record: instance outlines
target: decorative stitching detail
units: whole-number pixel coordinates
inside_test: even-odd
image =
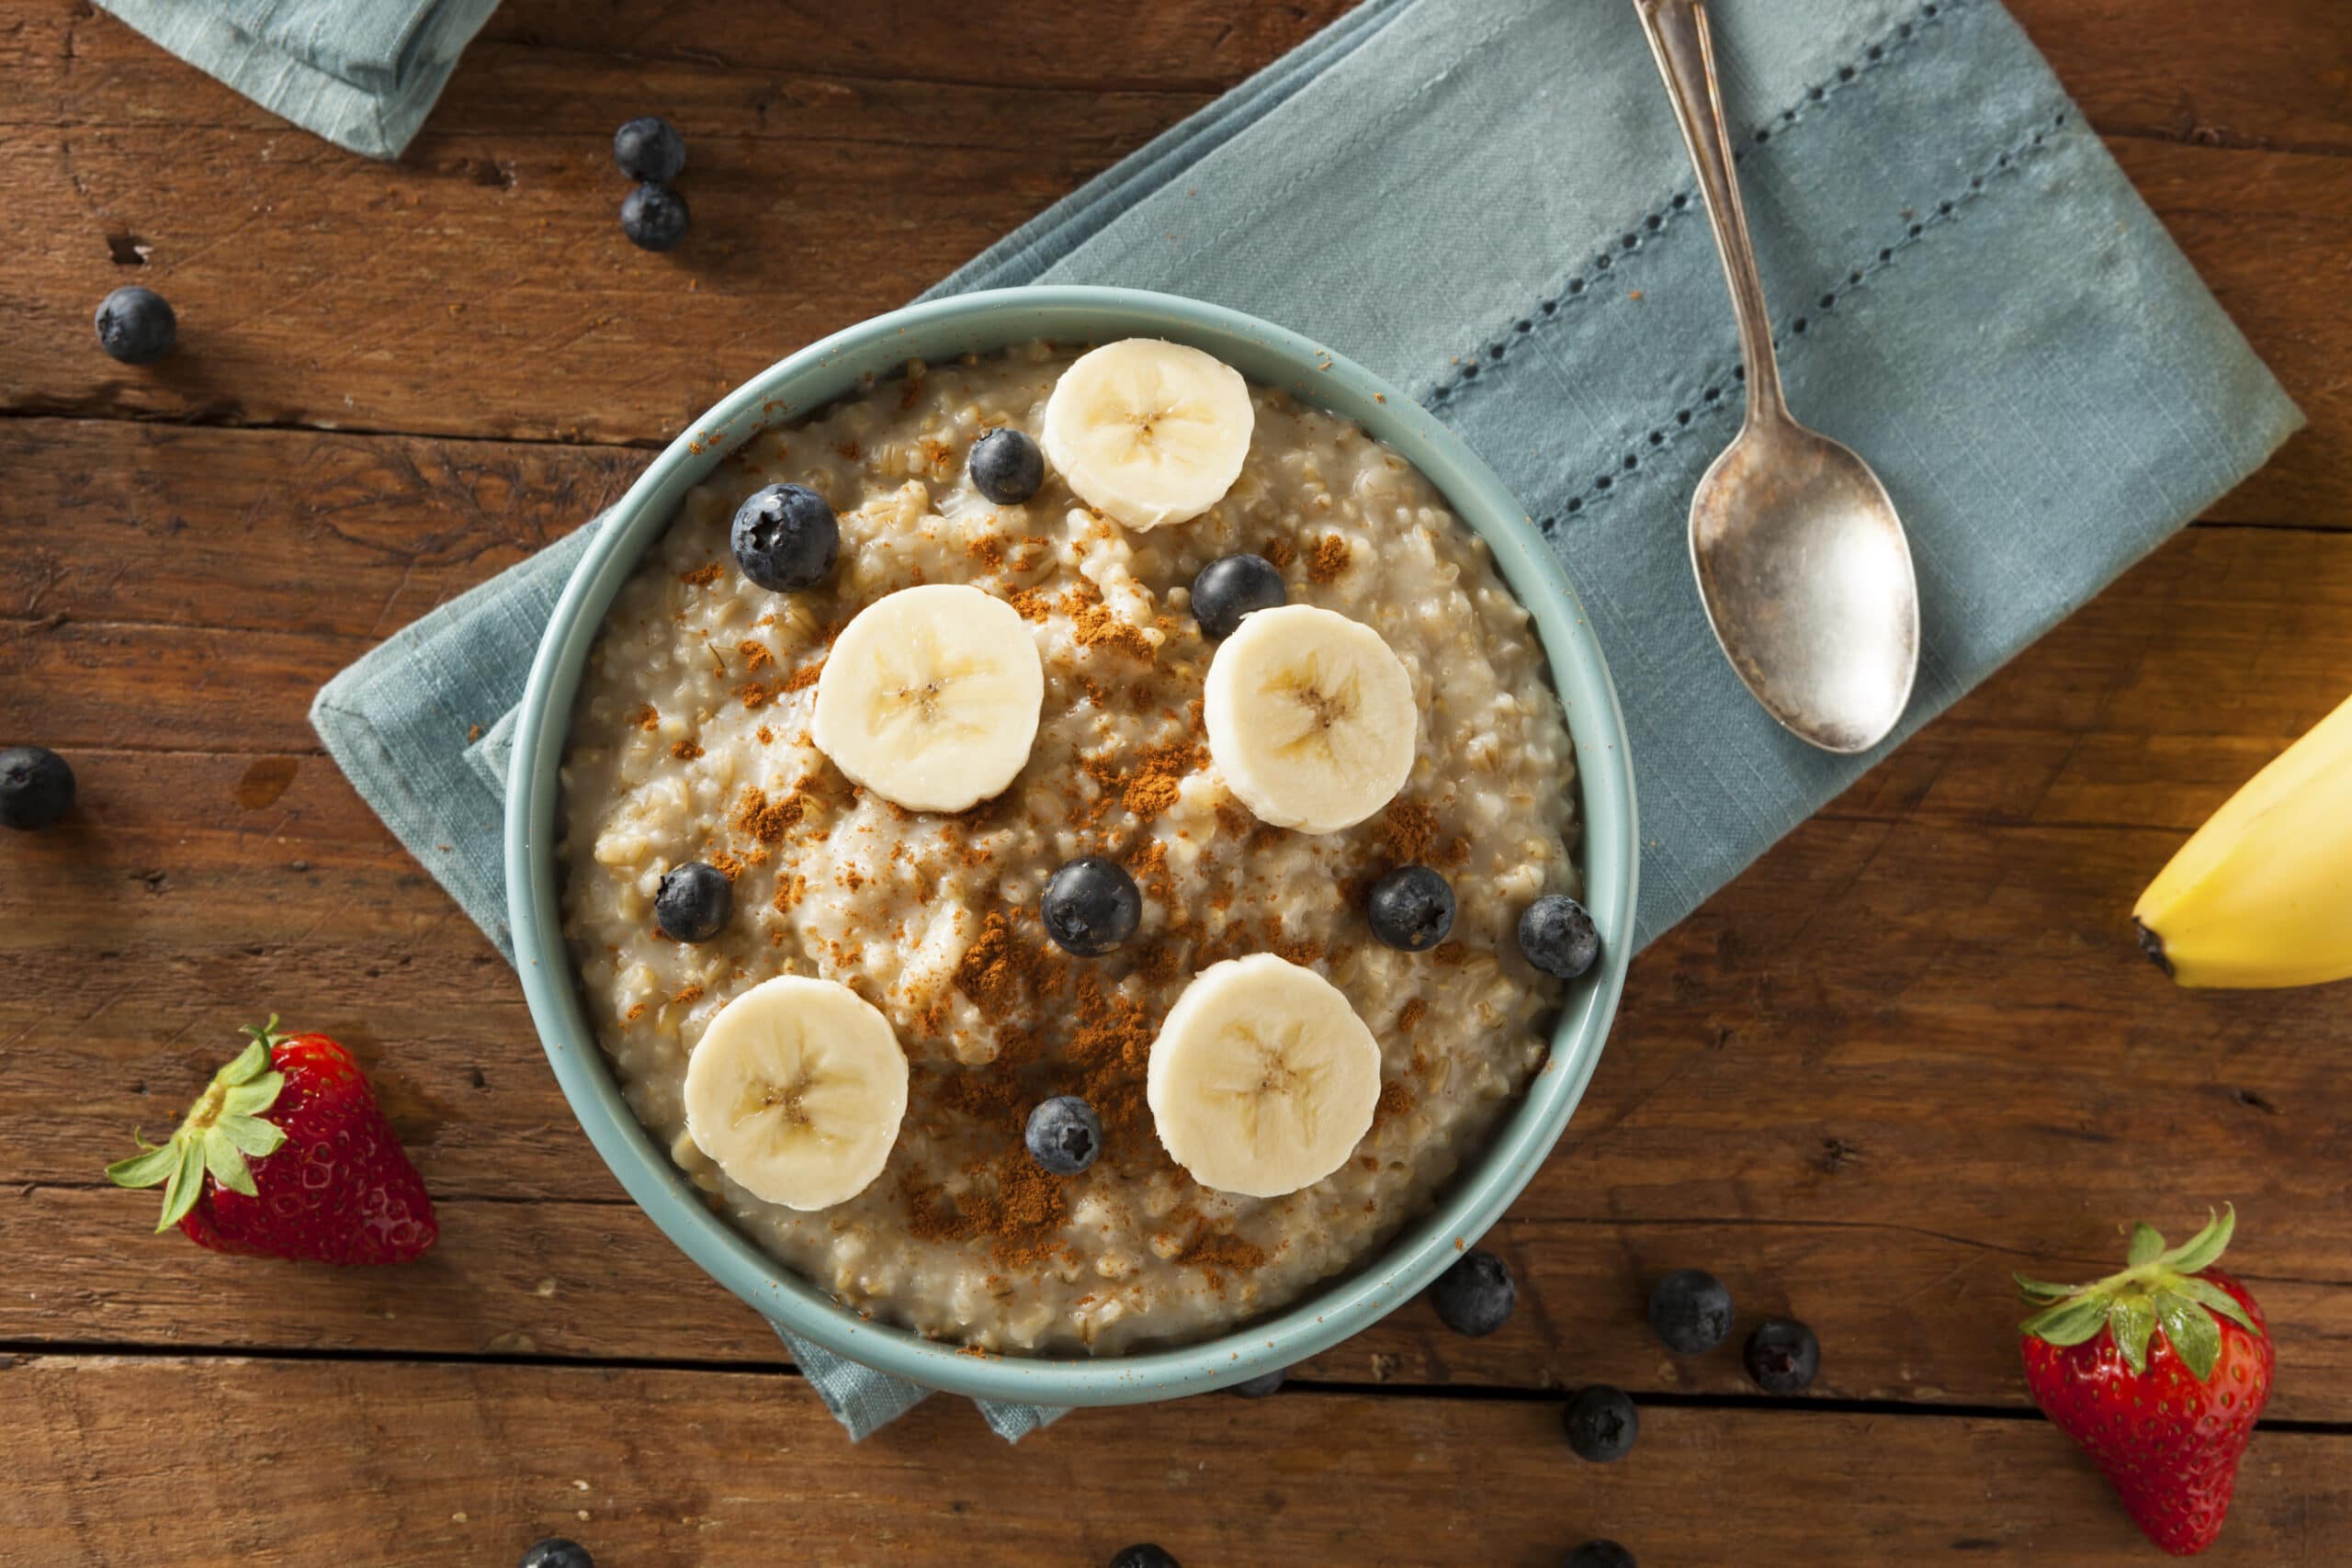
[[[1458,368],[1429,394],[1427,407],[1441,409],[1468,384],[1476,381],[1483,364],[1503,361],[1516,338],[1531,335],[1539,324],[1555,320],[1562,307],[1586,293],[1593,273],[1608,271],[1613,265],[1610,249],[1598,252],[1586,273],[1569,276],[1537,305],[1536,314],[1515,321],[1509,332],[1477,350],[1457,357]],[[1754,141],[1759,144],[1769,141],[1774,125],[1792,126],[1804,118],[1807,105],[1822,103],[1863,72],[1884,62],[1892,51],[1888,40],[1898,46],[1913,38],[1917,29],[1907,20],[1883,35],[1864,51],[1864,63],[1841,65],[1833,75],[1807,88],[1801,103],[1784,109],[1775,120],[1756,130]],[[1620,237],[1618,249],[1623,253],[1638,252],[1645,234],[1659,233],[1676,215],[1692,209],[1694,188],[1675,193],[1666,205],[1645,215]],[[1916,14],[1928,23],[1966,0],[1928,0]],[[1746,156],[1746,150],[1735,150],[1735,164]]]
[[[2062,111],[2034,123],[2034,129],[2004,150],[1968,182],[1965,189],[1909,223],[1902,235],[1877,251],[1873,259],[1849,271],[1846,283],[1818,297],[1817,310],[1825,313],[1894,262],[1895,256],[1921,240],[1928,232],[1956,221],[1962,209],[1987,190],[1992,182],[2019,168],[2043,147],[2050,137],[2069,123],[2069,112]],[[1641,445],[1622,458],[1623,472],[1638,470],[1642,452],[1668,448],[1702,416],[1719,410],[1728,390],[1745,380],[1744,367],[1735,363],[1709,373],[1695,403],[1678,410],[1671,423],[1648,431]],[[1567,499],[1560,512],[1537,519],[1538,530],[1549,538],[1565,516],[1577,515],[1617,489],[1611,473],[1598,475],[1581,492]],[[1773,338],[1776,352],[1784,349],[1790,337],[1805,334],[1814,323],[1810,316],[1798,315],[1790,321],[1787,333]]]

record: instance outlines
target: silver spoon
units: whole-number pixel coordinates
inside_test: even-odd
[[[1743,429],[1701,479],[1689,514],[1692,559],[1710,625],[1736,672],[1770,716],[1800,739],[1828,751],[1849,754],[1869,749],[1888,735],[1906,706],[1916,675],[1919,636],[1918,595],[1907,540],[1893,503],[1872,470],[1849,448],[1792,421],[1782,397],[1768,310],[1745,218],[1717,83],[1706,13],[1700,0],[1634,0],[1667,85],[1699,183],[1729,288],[1745,363],[1746,414]]]

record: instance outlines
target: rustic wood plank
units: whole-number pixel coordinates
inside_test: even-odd
[[[1350,1381],[1559,1385],[1602,1374],[1639,1389],[1738,1393],[1729,1358],[1679,1363],[1658,1354],[1638,1317],[1645,1282],[1685,1262],[1716,1268],[1751,1305],[1804,1314],[1832,1345],[1824,1391],[1852,1397],[2017,1403],[2007,1268],[2104,1262],[2112,1224],[2143,1212],[2171,1224],[2225,1197],[2247,1213],[2244,1264],[2269,1298],[2288,1353],[2281,1411],[2352,1420],[2352,1302],[2339,1291],[2352,1238],[2329,1193],[2347,1091],[2335,1064],[2352,1030],[2331,992],[2199,996],[2165,987],[2132,949],[2121,911],[2188,828],[2336,699],[2352,657],[2352,539],[2291,531],[2203,528],[2173,542],[1782,844],[1636,966],[1622,1022],[1564,1150],[1497,1233],[1529,1287],[1522,1320],[1487,1341],[1452,1339],[1413,1308],[1319,1361],[1316,1375]],[[507,970],[320,756],[78,750],[86,809],[75,826],[0,847],[0,1115],[17,1133],[0,1152],[0,1180],[36,1186],[0,1208],[0,1233],[56,1250],[0,1308],[0,1341],[168,1343],[190,1300],[234,1300],[241,1344],[447,1352],[527,1342],[550,1353],[773,1358],[752,1316],[682,1265],[597,1165],[547,1074]],[[272,1007],[332,1027],[360,1052],[452,1219],[447,1266],[367,1280],[225,1263],[141,1232],[148,1201],[91,1189],[133,1123],[163,1124],[225,1050],[232,1026]],[[300,706],[325,665],[256,695],[282,652],[247,660],[244,633],[142,627],[158,660],[202,642],[245,707],[299,740]],[[81,678],[44,664],[30,679],[0,679],[0,733],[26,731],[84,700]],[[142,615],[151,558],[134,554],[121,581],[68,569],[52,590],[71,629],[84,593]],[[208,717],[122,694],[129,739],[207,734]],[[608,1292],[533,1293],[587,1249],[618,1283]],[[305,434],[186,432],[184,442],[368,446]],[[35,537],[65,547],[78,524],[68,510]],[[351,570],[372,583],[392,569],[361,552]]]
[[[628,1568],[814,1562],[1101,1562],[1127,1542],[1149,1538],[1193,1563],[1555,1563],[1577,1541],[1607,1533],[1655,1563],[1719,1562],[1733,1541],[1743,1562],[1881,1562],[2011,1553],[2086,1568],[2147,1562],[2150,1550],[2064,1437],[2040,1421],[1651,1408],[1634,1454],[1611,1467],[1581,1465],[1564,1449],[1555,1403],[1388,1400],[1301,1389],[1253,1403],[1216,1396],[1139,1411],[1080,1412],[1014,1450],[985,1435],[970,1410],[937,1399],[859,1447],[847,1444],[806,1389],[773,1376],[599,1369],[34,1357],[0,1371],[0,1428],[18,1470],[0,1514],[24,1560],[65,1567],[131,1562],[163,1542],[187,1568],[360,1560],[385,1567],[511,1561],[538,1533],[562,1531]],[[2352,1517],[2352,1436],[2275,1430],[2259,1435],[2212,1564],[2333,1562]]]
[[[639,18],[518,14],[469,58],[405,167],[371,166],[288,130],[110,24],[82,24],[61,0],[16,0],[28,23],[0,39],[0,65],[26,108],[0,108],[0,195],[44,245],[24,257],[25,284],[0,299],[0,407],[254,423],[660,442],[740,379],[801,343],[903,300],[1052,198],[1333,14],[1337,5],[1256,8],[1176,92],[1159,86],[1223,12],[1199,4],[1119,11],[1108,26],[1141,41],[1141,74],[1091,89],[1068,62],[1105,59],[1095,13],[1067,3],[981,25],[957,6],[885,6],[841,39],[794,8],[747,29],[716,16],[716,0],[683,8],[679,36],[724,41],[647,51]],[[2024,12],[2098,123],[2115,122],[2126,166],[2318,427],[2217,514],[2269,523],[2342,518],[2352,497],[2352,393],[2335,371],[2352,347],[2352,323],[2304,302],[2341,297],[2352,259],[2352,203],[2335,152],[2352,143],[2352,105],[2329,83],[2346,48],[2329,0],[2296,0],[2249,20],[2218,0],[2179,13],[2142,0],[2042,0]],[[652,98],[673,109],[695,137],[695,241],[667,258],[633,252],[611,217],[621,188],[605,146],[616,108]],[[125,277],[135,243],[151,248],[143,276],[179,303],[186,351],[164,367],[129,374],[95,353],[86,325],[91,302]],[[912,51],[903,78],[865,77],[887,40]],[[968,60],[1036,64],[974,82]],[[2241,51],[2180,46],[2224,28]]]

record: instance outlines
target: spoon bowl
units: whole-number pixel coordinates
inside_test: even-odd
[[[1913,689],[1919,648],[1919,602],[1907,539],[1893,502],[1873,471],[1850,449],[1794,422],[1782,396],[1768,310],[1742,203],[1702,0],[1634,0],[1691,160],[1730,292],[1744,365],[1746,419],[1741,432],[1704,475],[1691,502],[1689,536],[1700,593],[1715,637],[1739,679],[1771,716],[1798,738],[1826,751],[1853,754],[1876,745],[1898,724]]]
[[[1848,447],[1782,417],[1750,422],[1701,479],[1690,513],[1690,550],[1701,595],[1714,632],[1737,676],[1775,720],[1812,745],[1838,754],[1866,750],[1891,731],[1907,705],[1916,671],[1920,626],[1915,578],[1905,535],[1885,490],[1869,467]]]

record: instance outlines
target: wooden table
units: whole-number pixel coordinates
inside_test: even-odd
[[[2124,911],[2188,829],[2352,687],[2352,28],[2339,0],[2012,0],[2120,159],[2312,420],[2276,462],[1798,831],[1636,964],[1614,1040],[1562,1150],[1492,1236],[1523,1280],[1518,1316],[1491,1339],[1452,1337],[1418,1304],[1300,1370],[1281,1396],[1084,1414],[1012,1450],[945,1398],[853,1449],[748,1311],[690,1268],[627,1201],[581,1136],[544,1065],[512,975],[324,760],[304,717],[313,688],[391,630],[572,528],[714,396],[795,344],[903,300],[995,236],[1345,10],[1347,0],[858,4],[508,0],[401,165],[367,164],[295,131],[73,0],[0,1],[0,741],[41,740],[72,757],[85,806],[71,828],[0,843],[0,1563],[507,1564],[541,1532],[577,1535],[607,1568],[903,1561],[1088,1564],[1154,1538],[1193,1564],[1549,1563],[1589,1535],[1622,1538],[1649,1564],[2151,1561],[2103,1486],[2025,1399],[2007,1270],[2098,1270],[2136,1214],[2178,1228],[2227,1198],[2279,1340],[2279,1385],[2216,1563],[2342,1562],[2352,1521],[2352,992],[2177,993],[2132,949]],[[164,1126],[250,1021],[273,1008],[357,1048],[441,1204],[443,1243],[424,1265],[365,1274],[226,1259],[146,1232],[153,1203],[99,1179],[136,1124]],[[1642,1325],[1645,1282],[1685,1263],[1721,1272],[1747,1314],[1792,1312],[1819,1328],[1826,1367],[1809,1397],[1758,1398],[1729,1355],[1670,1359]],[[621,243],[608,136],[617,119],[659,108],[688,131],[695,234],[668,258]],[[181,351],[153,372],[118,367],[91,343],[95,301],[132,279],[159,285],[180,311]],[[1560,1389],[1618,1382],[1645,1404],[1641,1446],[1620,1466],[1580,1465],[1558,1440]]]

